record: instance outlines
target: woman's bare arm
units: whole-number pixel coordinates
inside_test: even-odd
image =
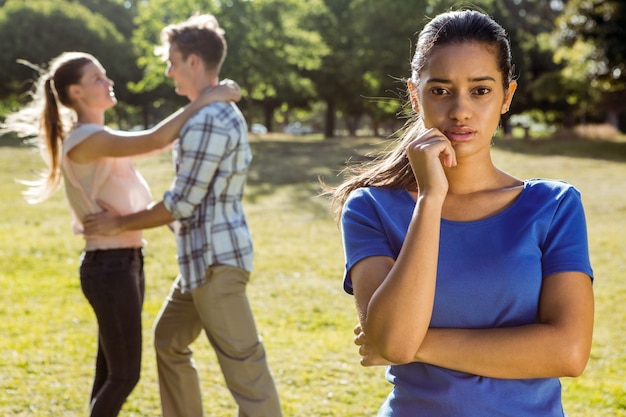
[[[178,136],[185,122],[194,114],[203,107],[213,102],[220,101],[238,101],[241,96],[238,84],[232,82],[227,82],[209,90],[205,91],[195,100],[170,116],[151,129],[135,132],[128,132],[108,130],[102,130],[91,135],[82,142],[69,151],[68,156],[73,162],[86,163],[102,157],[120,157],[141,155],[157,150],[167,148]]]
[[[463,372],[489,377],[505,379],[538,378],[577,376],[583,372],[589,358],[593,331],[594,301],[591,280],[586,274],[577,272],[564,272],[544,278],[537,323],[509,328],[477,329],[429,329],[413,360]],[[380,355],[362,327],[358,325],[355,329],[355,340],[362,358],[361,363],[365,366],[393,364]]]

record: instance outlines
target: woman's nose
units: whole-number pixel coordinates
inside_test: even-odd
[[[463,95],[457,95],[451,104],[451,108],[449,114],[449,118],[456,120],[465,120],[471,117],[472,110],[471,112],[470,98]]]

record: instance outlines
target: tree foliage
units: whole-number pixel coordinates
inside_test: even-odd
[[[0,11],[0,97],[6,97],[25,92],[30,86],[28,80],[32,81],[38,74],[28,67],[17,63],[20,59],[44,67],[50,59],[65,51],[82,51],[94,54],[107,69],[109,76],[115,80],[128,80],[138,75],[135,69],[134,57],[127,47],[123,36],[111,21],[100,15],[77,3],[38,0],[25,3],[19,0],[8,0]],[[124,83],[120,81],[116,89],[122,101],[128,96]]]
[[[316,17],[315,23],[332,53],[324,57],[322,67],[308,74],[315,84],[318,97],[325,101],[327,106],[325,136],[333,137],[335,124],[334,116],[337,111],[344,116],[349,133],[355,134],[358,123],[363,115],[369,115],[373,121],[375,132],[383,119],[394,120],[403,100],[400,93],[403,89],[402,78],[408,76],[412,38],[417,29],[414,19],[407,19],[407,9],[419,16],[427,8],[423,0],[414,0],[402,2],[382,2],[375,0],[325,0],[328,13]]]
[[[228,55],[220,76],[235,79],[243,87],[244,99],[240,104],[250,122],[261,119],[271,130],[274,122],[288,123],[297,109],[320,108],[319,102],[325,103],[325,136],[337,134],[337,116],[353,135],[366,119],[376,133],[383,126],[394,130],[406,100],[404,80],[407,76],[417,34],[431,16],[443,11],[460,7],[457,0],[416,0],[394,1],[365,0],[71,0],[0,0],[0,99],[4,99],[3,108],[26,90],[36,73],[15,61],[22,58],[40,66],[65,50],[80,50],[92,53],[99,58],[116,84],[116,91],[123,109],[140,108],[146,125],[153,123],[187,101],[175,95],[171,81],[164,74],[165,64],[155,52],[163,26],[182,21],[197,13],[214,13],[226,32]],[[470,7],[483,10],[503,25],[510,36],[519,87],[510,114],[532,112],[548,122],[565,123],[606,117],[615,124],[626,103],[626,5],[620,0],[473,0]]]
[[[321,65],[321,58],[329,52],[319,33],[306,24],[306,19],[323,5],[320,1],[313,0],[303,4],[297,0],[276,0],[254,1],[238,0],[229,3],[221,9],[218,16],[227,31],[236,41],[230,43],[230,52],[224,67],[224,74],[240,82],[246,92],[246,103],[248,110],[257,102],[261,107],[265,122],[270,128],[274,111],[284,103],[292,107],[305,106],[315,96],[311,81],[301,76],[302,72],[317,68]]]
[[[556,21],[556,29],[552,36],[555,61],[564,65],[562,73],[565,83],[577,86],[577,89],[570,89],[568,97],[569,102],[583,117],[587,115],[598,117],[596,109],[600,109],[612,124],[617,125],[618,113],[626,108],[625,102],[626,98],[626,4],[620,0],[570,0]]]
[[[303,105],[314,97],[311,82],[299,73],[318,67],[321,63],[321,56],[328,53],[326,46],[321,40],[319,33],[307,26],[306,19],[322,5],[314,0],[303,4],[297,0],[267,0],[263,1],[233,0],[227,2],[209,1],[179,1],[176,8],[167,7],[172,1],[153,0],[139,5],[136,30],[133,40],[144,75],[141,81],[133,85],[133,91],[145,93],[157,92],[156,96],[165,97],[171,94],[163,91],[160,87],[170,85],[163,72],[164,65],[154,54],[154,46],[160,43],[159,34],[164,25],[185,20],[190,16],[201,12],[214,14],[225,31],[228,44],[227,57],[220,76],[234,79],[243,87],[244,93],[243,107],[250,113],[255,105],[259,105],[267,124],[271,123],[274,109],[283,104]]]

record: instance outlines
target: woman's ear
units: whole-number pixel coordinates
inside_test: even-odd
[[[501,114],[504,114],[508,112],[515,92],[517,87],[517,82],[514,80],[510,82],[509,87],[505,92],[505,96],[503,104],[501,110]]]
[[[419,103],[416,89],[411,80],[409,80],[408,82],[407,80],[407,85],[411,103],[413,110],[417,113],[419,113]]]
[[[82,96],[82,89],[80,85],[76,84],[73,84],[68,87],[68,92],[69,96],[72,101],[76,101],[78,99]]]

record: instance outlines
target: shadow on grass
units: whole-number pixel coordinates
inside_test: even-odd
[[[381,139],[355,139],[344,138],[340,139],[318,140],[258,140],[251,143],[254,157],[250,169],[248,184],[260,188],[290,185],[301,185],[306,188],[309,183],[318,188],[318,178],[322,178],[327,183],[337,185],[341,180],[340,172],[345,167],[348,160],[359,160],[366,159],[368,154],[376,151],[385,142]]]
[[[310,185],[319,188],[318,176],[331,185],[337,185],[341,180],[341,171],[346,165],[347,160],[358,161],[367,159],[368,155],[383,148],[389,141],[379,138],[343,138],[314,140],[293,138],[281,140],[259,139],[252,142],[254,157],[251,167],[248,183],[262,190],[266,188],[270,191],[272,187],[298,184],[305,188]],[[622,162],[626,161],[626,142],[577,139],[570,140],[554,139],[529,140],[496,138],[494,147],[505,151],[529,155],[562,156],[599,159]]]
[[[368,155],[384,148],[391,141],[381,138],[347,138],[324,139],[308,137],[254,137],[251,141],[254,157],[250,170],[246,192],[247,197],[253,201],[259,198],[272,195],[284,188],[295,205],[310,210],[311,198],[320,195],[322,188],[319,181],[321,178],[327,185],[338,185],[343,179],[342,172],[348,161],[359,161],[368,159]],[[496,138],[495,143],[496,148],[504,151],[522,154],[548,156],[552,155],[622,162],[626,162],[626,142],[577,139],[568,140],[558,139],[543,139],[529,140]],[[23,141],[11,135],[0,136],[0,147],[25,147]],[[328,201],[321,200],[320,207]],[[328,216],[327,209],[323,215]]]
[[[276,185],[293,184],[304,180],[312,175],[317,179],[317,174],[327,175],[330,168],[339,172],[349,158],[357,161],[364,158],[365,154],[376,151],[390,141],[380,138],[352,138],[346,137],[330,139],[294,138],[288,139],[266,139],[262,138],[251,141],[254,154],[251,183],[271,182]],[[626,161],[626,141],[617,141],[579,138],[571,139],[538,139],[526,140],[506,138],[495,138],[495,146],[506,151],[531,155],[555,155],[608,160],[621,162]],[[36,146],[34,139],[26,140],[11,134],[0,135],[0,147],[29,147]]]
[[[495,138],[495,147],[505,151],[530,155],[555,156],[565,156],[579,158],[586,158],[622,162],[626,162],[626,142],[594,139],[547,139],[525,140],[517,139]]]
[[[35,138],[26,139],[24,138],[20,138],[13,134],[9,133],[4,135],[0,134],[0,147],[31,147],[35,146],[36,142]]]
[[[289,194],[290,204],[308,211],[315,211],[316,215],[329,217],[329,201],[321,197],[319,201],[319,211],[311,207],[311,198],[320,195],[322,188],[319,182],[320,177],[327,185],[338,185],[343,179],[342,171],[346,166],[346,161],[360,161],[368,158],[368,155],[384,148],[391,141],[380,138],[340,138],[330,139],[288,138],[282,139],[260,138],[252,141],[254,157],[250,170],[246,195],[252,200],[277,193],[279,189],[286,189]],[[577,139],[570,140],[556,139],[524,140],[499,138],[495,140],[496,148],[508,152],[530,155],[575,157],[622,162],[626,162],[626,142]]]
[[[307,138],[277,139],[279,140],[262,138],[251,142],[254,157],[250,169],[246,191],[247,198],[251,201],[278,193],[287,193],[291,205],[320,217],[329,218],[329,200],[321,196],[318,200],[313,199],[323,193],[320,179],[326,184],[333,186],[339,184],[343,178],[341,172],[346,166],[347,161],[356,161],[367,159],[369,154],[378,150],[387,142],[383,139],[371,138],[311,139]]]

